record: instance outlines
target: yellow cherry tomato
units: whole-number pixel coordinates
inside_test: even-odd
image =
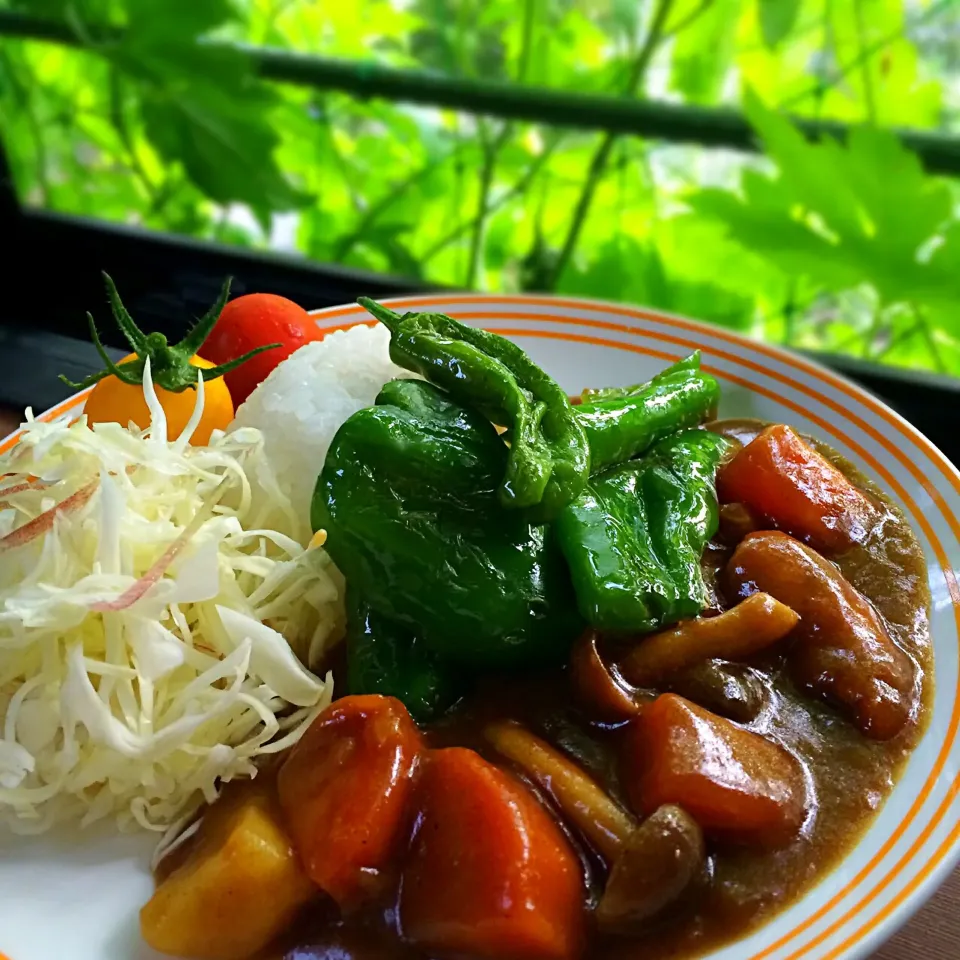
[[[125,426],[131,421],[143,430],[151,423],[141,384],[125,384],[114,376],[108,376],[96,383],[83,408],[89,423],[116,422]],[[214,429],[225,430],[234,417],[234,406],[223,377],[204,383],[204,406],[202,418],[191,439],[193,445],[207,445]],[[166,414],[168,438],[173,439],[180,435],[193,412],[197,397],[195,387],[188,387],[181,392],[171,392],[155,385],[156,394]],[[197,356],[192,356],[189,361],[192,366],[202,369],[210,369],[215,365]],[[135,353],[124,358],[121,363],[138,358]]]

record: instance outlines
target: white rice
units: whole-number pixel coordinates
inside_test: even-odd
[[[390,333],[380,324],[372,328],[360,326],[330,334],[321,341],[304,345],[279,365],[239,408],[231,428],[257,427],[265,437],[265,450],[282,490],[289,498],[304,530],[309,530],[310,503],[316,480],[336,431],[347,418],[360,409],[371,406],[383,385],[391,379],[414,376],[391,362],[388,352]]]

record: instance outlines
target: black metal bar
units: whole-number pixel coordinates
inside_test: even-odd
[[[555,89],[466,79],[424,72],[301,54],[297,52],[246,47],[254,58],[262,77],[275,81],[340,90],[362,98],[379,97],[389,100],[435,106],[510,119],[603,131],[754,152],[761,149],[750,124],[741,112],[728,108],[710,108],[579,93]],[[960,139],[900,128],[894,131],[920,158],[927,170],[938,173],[960,173]],[[809,138],[828,136],[844,139],[852,127],[844,123],[791,118]]]
[[[367,61],[350,61],[262,47],[243,46],[263,78],[273,81],[342,91],[361,98],[378,97],[393,101],[442,107],[469,113],[590,130],[599,130],[658,139],[754,152],[761,149],[744,114],[730,108],[709,108],[587,94],[542,87],[472,80],[428,72],[394,68]],[[897,128],[893,131],[919,156],[926,169],[933,173],[960,174],[960,139],[917,130]],[[0,34],[82,46],[82,42],[68,25],[0,10]],[[845,123],[791,118],[808,137],[845,137],[852,128]]]
[[[0,10],[0,33],[25,39],[33,39],[75,46],[84,46],[83,42],[73,29],[64,22],[10,10]]]

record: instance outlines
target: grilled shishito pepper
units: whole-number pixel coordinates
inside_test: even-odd
[[[698,351],[662,371],[648,382],[628,387],[584,391],[582,404],[576,407],[577,416],[586,434],[590,451],[591,471],[596,474],[611,466],[642,454],[656,442],[681,429],[697,426],[715,412],[719,398],[719,385],[714,378],[700,370],[700,355]]]
[[[684,430],[658,442],[642,460],[628,462],[592,478],[583,494],[561,514],[555,524],[558,542],[569,564],[581,614],[593,627],[616,632],[648,632],[686,617],[697,616],[707,603],[706,588],[699,565],[703,549],[718,527],[718,509],[714,481],[718,465],[731,446],[724,437],[702,430]]]
[[[667,377],[683,371],[700,371],[701,350],[696,350],[689,355],[675,362],[657,373],[648,381],[621,387],[585,388],[581,394],[581,401],[585,404],[614,399],[624,398],[642,391]]]
[[[319,477],[312,504],[312,526],[328,531],[327,549],[349,583],[370,610],[417,635],[443,660],[474,667],[497,668],[563,659],[582,626],[572,601],[568,570],[548,528],[529,524],[520,512],[501,509],[497,494],[509,452],[488,419],[454,402],[430,383],[401,379],[386,385],[374,405],[351,416],[337,432]]]
[[[367,298],[360,298],[359,303],[391,330],[390,357],[396,364],[419,374],[448,392],[451,398],[483,414],[489,421],[508,427],[509,452],[502,458],[503,472],[498,480],[499,503],[506,508],[524,508],[541,523],[552,519],[583,490],[589,471],[589,450],[584,430],[567,396],[556,381],[534,363],[520,347],[505,338],[480,330],[441,314],[419,313],[401,315]]]

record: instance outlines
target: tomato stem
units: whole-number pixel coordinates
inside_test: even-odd
[[[170,346],[164,334],[157,332],[146,334],[140,329],[124,306],[114,283],[109,275],[104,272],[103,277],[114,320],[135,353],[136,357],[120,364],[115,363],[108,355],[100,339],[93,316],[87,313],[92,341],[105,364],[105,369],[76,383],[61,375],[60,379],[74,389],[84,389],[111,375],[127,385],[142,385],[145,362],[149,357],[153,382],[165,391],[178,393],[197,384],[197,368],[189,362],[198,354],[217,321],[229,296],[232,277],[226,278],[216,301],[190,329],[179,343]],[[279,342],[258,347],[237,358],[204,371],[204,381],[209,382],[233,370],[257,354],[279,347]]]
[[[140,330],[123,304],[112,278],[106,272],[102,273],[112,313],[117,325],[130,345],[131,349],[141,357],[145,357],[149,350],[147,337]]]
[[[198,353],[215,325],[229,297],[232,278],[226,277],[216,301],[208,310],[189,330],[178,346],[181,350],[188,351],[191,356]],[[205,376],[205,380],[209,380],[209,376]]]

